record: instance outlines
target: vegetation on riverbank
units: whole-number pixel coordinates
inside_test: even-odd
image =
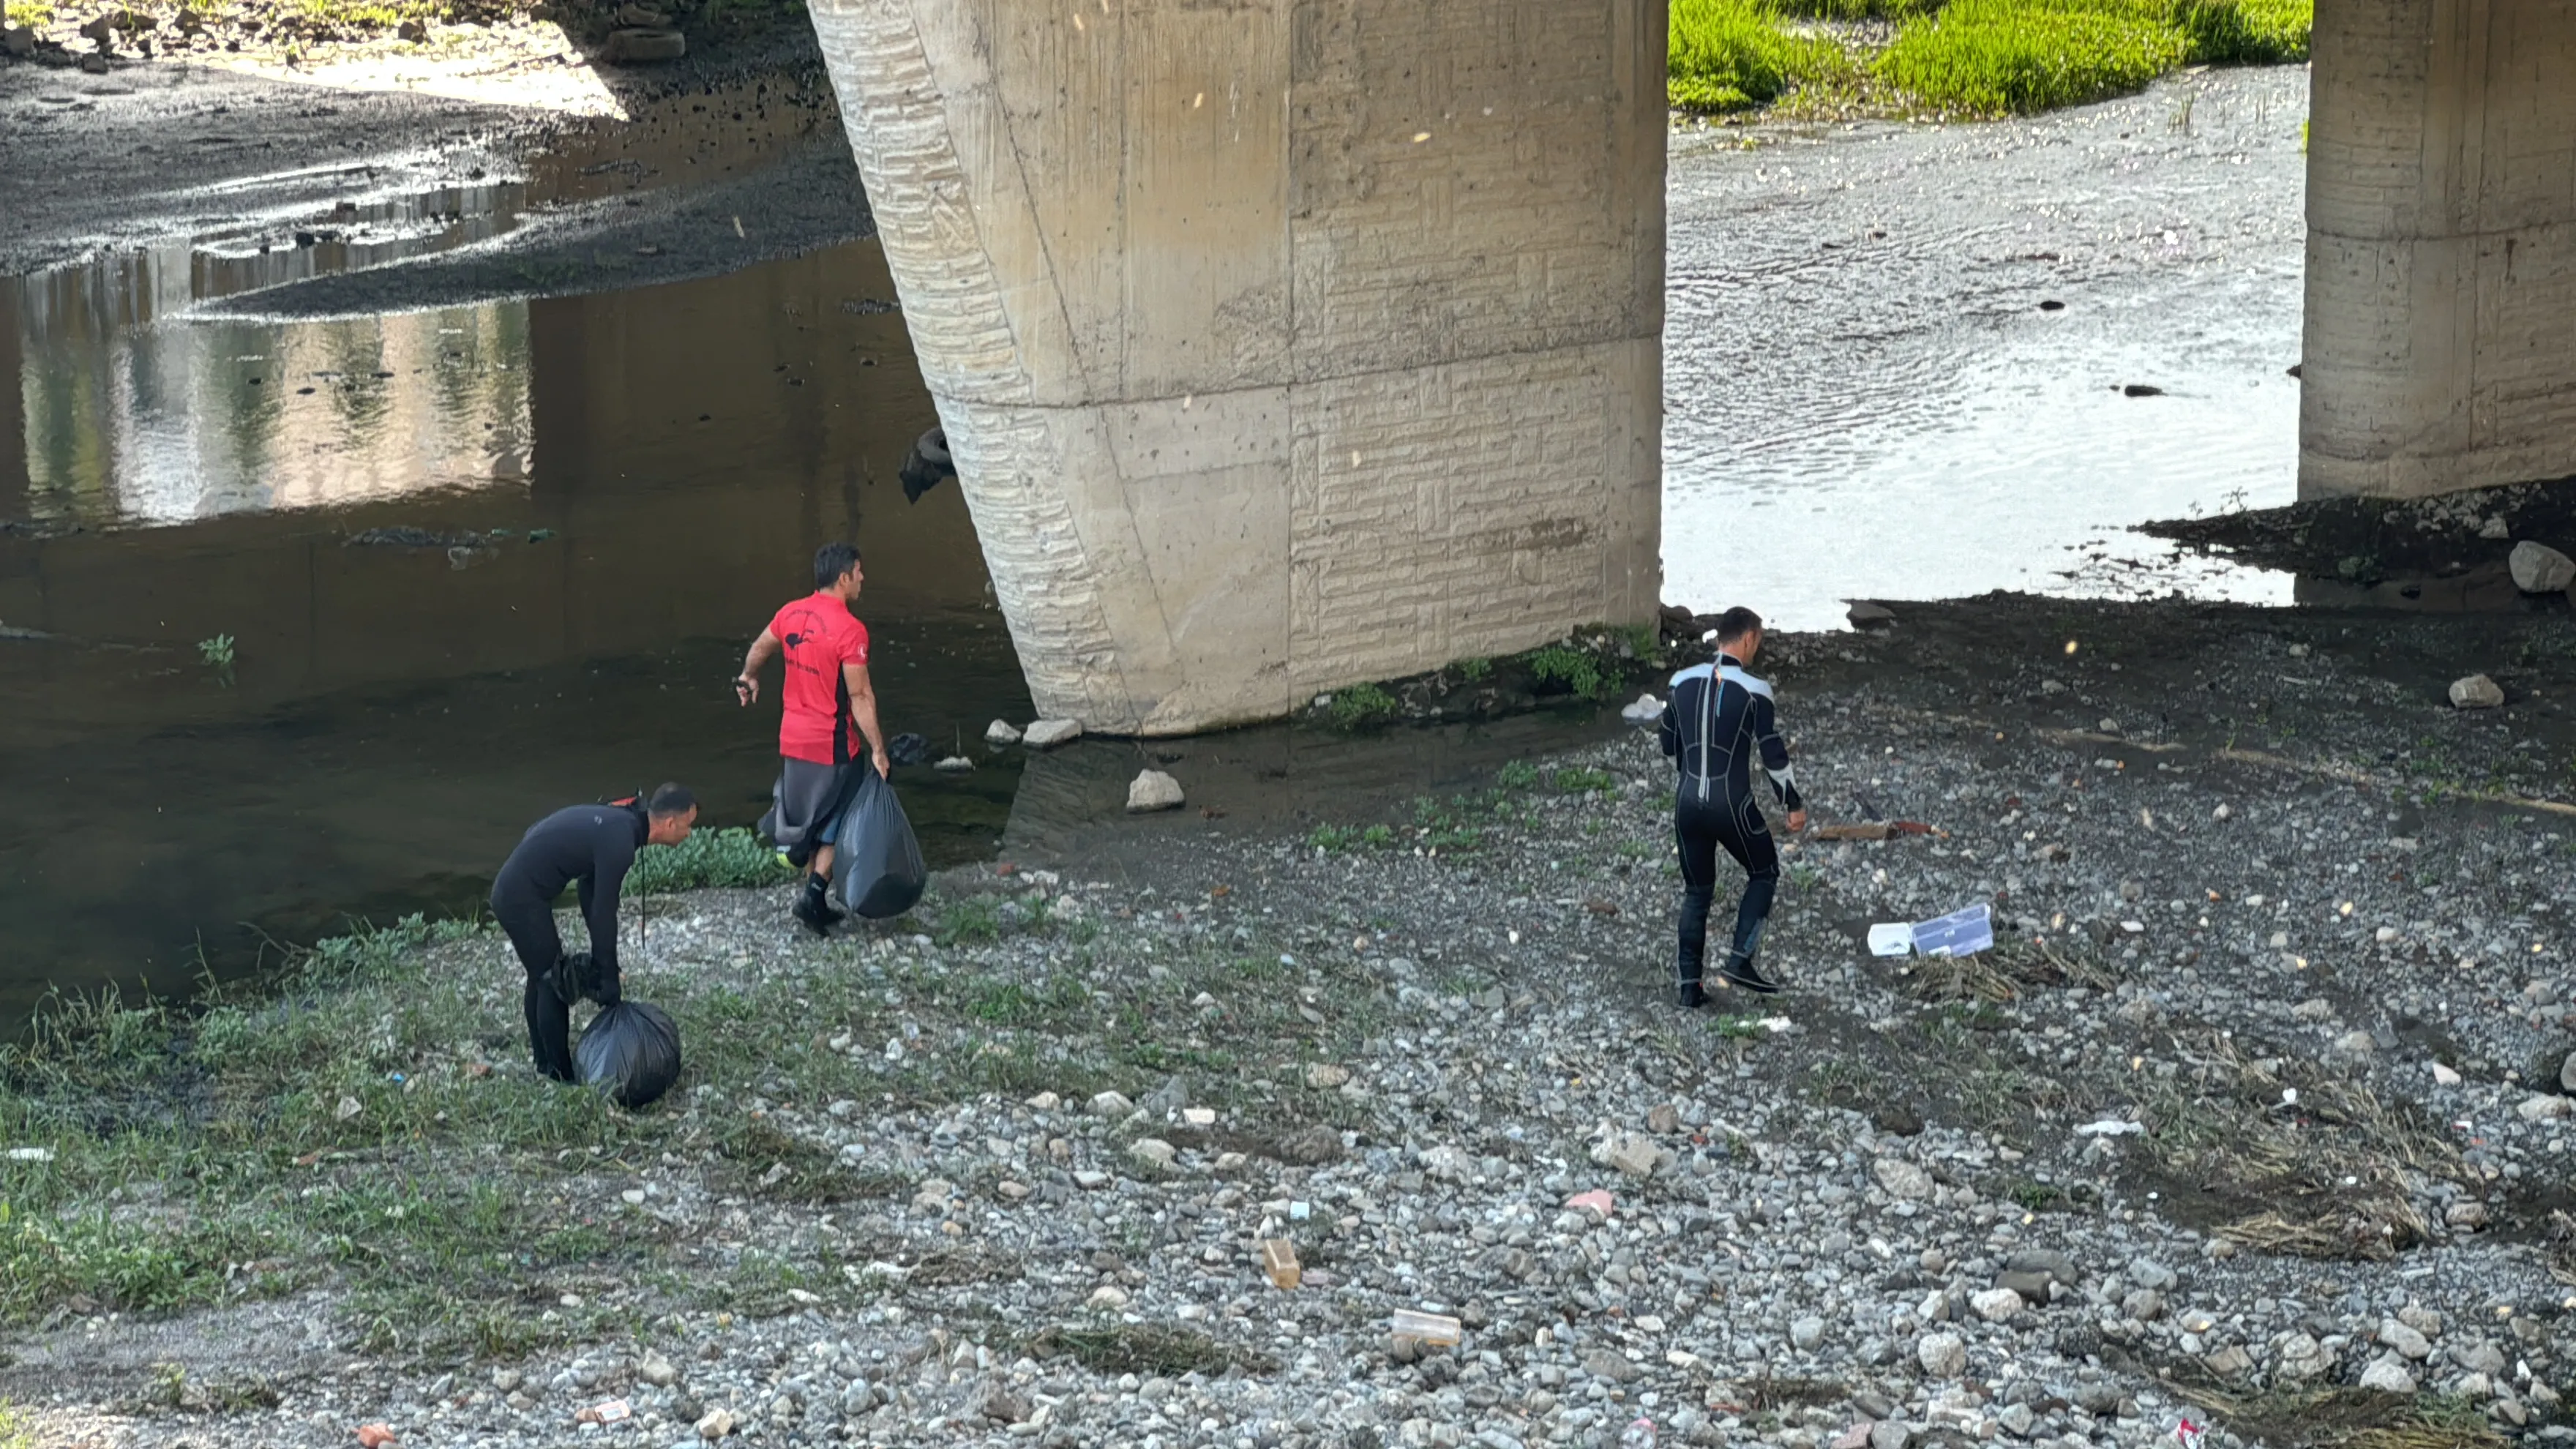
[[[1717,0],[1675,0],[1672,8],[1667,90],[1671,105],[1686,110],[1717,113],[1779,104],[1794,113],[1998,116],[2087,103],[2134,91],[2184,65],[2294,62],[2307,58],[2314,0]]]

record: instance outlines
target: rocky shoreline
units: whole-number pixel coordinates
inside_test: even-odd
[[[380,1423],[402,1444],[994,1443],[1259,1446],[1609,1444],[1642,1415],[1666,1444],[2166,1446],[2187,1418],[2215,1445],[2490,1445],[2575,1441],[2576,1259],[2569,1208],[2571,1006],[2567,691],[2576,637],[2563,615],[2445,618],[1996,599],[1898,607],[1884,632],[1778,638],[1766,658],[1820,823],[1924,822],[1930,834],[1797,844],[1767,951],[1790,994],[1686,1015],[1668,1004],[1665,767],[1642,734],[1511,767],[1490,788],[1290,833],[1207,831],[1108,883],[1069,860],[952,872],[913,920],[826,943],[792,935],[777,891],[697,891],[640,909],[627,989],[679,1017],[693,1065],[670,1103],[630,1116],[529,1079],[504,944],[486,932],[422,928],[325,954],[276,999],[99,1019],[13,1055],[0,1082],[8,1141],[51,1158],[0,1162],[13,1319],[0,1384],[35,1443],[331,1445]],[[1871,958],[1865,928],[1984,900],[2005,926],[1996,951],[1958,963]],[[2503,708],[2454,711],[2440,681],[2477,666],[2504,684]],[[1456,1317],[1454,1348],[1390,1335],[1397,1309]],[[90,1220],[111,1224],[123,1275],[83,1267]],[[1303,1281],[1274,1288],[1262,1240],[1292,1242]]]

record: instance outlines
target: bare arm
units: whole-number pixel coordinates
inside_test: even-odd
[[[766,626],[747,651],[742,667],[735,681],[739,704],[746,706],[756,701],[758,696],[758,673],[780,649],[780,641]]]
[[[890,758],[878,718],[877,705],[867,667],[863,662],[852,661],[844,663],[843,674],[851,704],[852,717],[870,745],[874,767],[882,778],[890,775]]]

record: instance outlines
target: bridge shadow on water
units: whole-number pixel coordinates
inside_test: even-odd
[[[275,262],[186,253],[0,283],[0,717],[17,830],[0,843],[0,914],[12,927],[0,974],[0,1020],[20,1022],[49,986],[185,988],[198,974],[252,970],[269,942],[310,940],[358,917],[471,911],[520,829],[548,808],[677,778],[696,785],[718,827],[756,818],[774,771],[775,706],[738,710],[728,684],[745,641],[806,579],[818,539],[861,540],[886,727],[977,759],[971,774],[899,770],[898,786],[936,864],[1012,855],[1033,864],[1179,831],[1238,828],[1319,809],[1339,817],[1468,780],[1566,737],[1556,716],[1349,740],[1278,728],[1179,742],[1088,741],[1048,757],[982,747],[984,724],[1032,710],[959,490],[924,469],[916,443],[935,423],[877,247],[861,242],[724,276],[620,292],[319,321],[185,320],[190,301],[269,284]],[[1128,821],[1124,785],[1144,762],[1175,770],[1193,793],[1183,817]],[[481,226],[436,199],[452,214],[417,231],[435,245]]]

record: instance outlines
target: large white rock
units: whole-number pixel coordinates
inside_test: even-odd
[[[1004,720],[996,719],[989,724],[984,734],[984,740],[988,745],[1001,746],[1021,742],[1022,732]]]
[[[2019,1315],[2027,1305],[2020,1293],[2010,1287],[1998,1287],[1977,1292],[1970,1298],[1970,1306],[1984,1321],[1998,1323],[2009,1321]]]
[[[2547,593],[2565,590],[2576,581],[2576,561],[2554,548],[2528,540],[2515,543],[2509,558],[2509,570],[2517,587],[2527,593]]]
[[[1174,776],[1158,770],[1148,769],[1141,772],[1130,785],[1126,806],[1127,811],[1140,813],[1178,808],[1184,803],[1184,792]]]
[[[1965,1341],[1956,1334],[1940,1333],[1923,1336],[1917,1343],[1917,1361],[1926,1374],[1940,1378],[1954,1378],[1963,1373],[1968,1365]]]
[[[2413,1327],[2397,1319],[2392,1318],[2383,1321],[2377,1332],[2377,1341],[2412,1360],[2423,1360],[2431,1354],[2431,1346],[2425,1335]]]
[[[2384,1358],[2368,1366],[2359,1379],[2360,1387],[2403,1395],[2413,1395],[2417,1390],[2417,1379],[2395,1358]]]
[[[1900,1158],[1884,1157],[1873,1162],[1873,1173],[1880,1185],[1893,1197],[1909,1200],[1923,1200],[1932,1196],[1935,1185],[1929,1173],[1918,1165]]]
[[[2485,674],[2474,674],[2457,680],[2449,686],[2448,699],[2458,709],[2481,709],[2501,706],[2505,701],[2503,691]]]
[[[1083,731],[1079,721],[1071,719],[1043,719],[1032,722],[1022,734],[1022,742],[1033,748],[1051,748],[1079,738]]]

